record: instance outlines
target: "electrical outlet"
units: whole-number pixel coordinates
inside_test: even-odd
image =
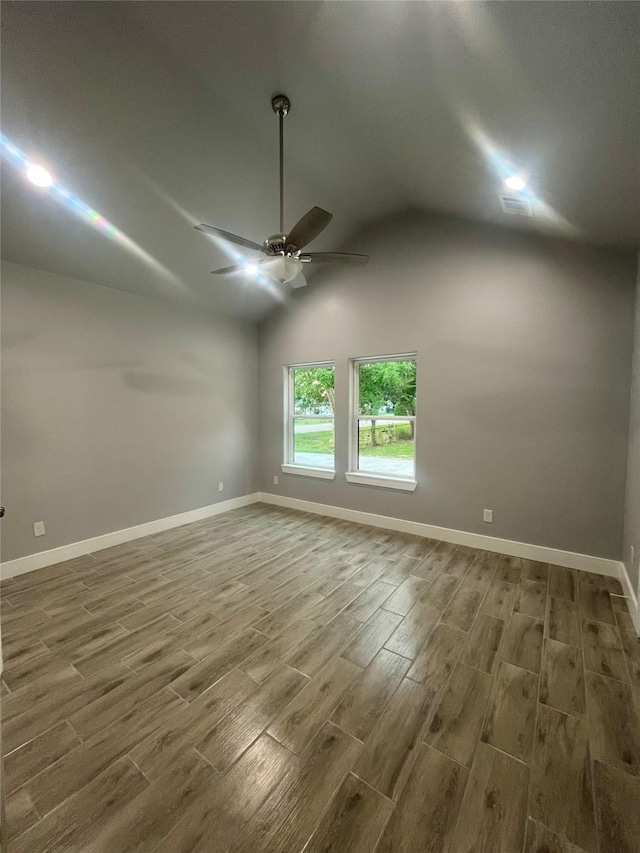
[[[33,522],[34,537],[38,537],[44,535],[45,535],[45,525],[43,521]]]
[[[218,482],[218,492],[223,492],[224,486],[222,481]]]
[[[492,523],[493,521],[493,510],[491,509],[484,509],[483,512],[483,521],[488,523]]]
[[[279,484],[279,480],[278,476],[273,475],[273,483],[274,485],[278,485]]]

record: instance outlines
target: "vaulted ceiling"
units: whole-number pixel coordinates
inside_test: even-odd
[[[640,6],[637,2],[229,2],[3,2],[2,83],[3,133],[11,146],[50,169],[68,196],[31,186],[9,157],[2,170],[2,257],[81,279],[248,319],[260,318],[278,303],[275,296],[250,279],[212,277],[208,271],[230,262],[222,247],[191,227],[201,220],[260,241],[278,229],[277,124],[269,99],[280,91],[294,104],[287,120],[287,226],[315,204],[334,212],[334,220],[312,248],[358,251],[357,230],[369,221],[412,206],[620,247],[637,247],[640,239],[639,149],[640,57],[637,41]],[[503,214],[497,197],[509,170],[526,171],[535,217],[528,219]]]

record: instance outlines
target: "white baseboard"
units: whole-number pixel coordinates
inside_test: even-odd
[[[620,579],[624,593],[627,599],[631,615],[635,628],[640,638],[640,612],[638,600],[636,593],[631,583],[625,564],[621,561]]]
[[[261,493],[259,498],[262,502],[341,519],[389,529],[499,553],[543,562],[619,578],[621,565],[619,561],[504,539],[385,516],[266,493]]]
[[[266,493],[255,493],[142,524],[2,563],[0,567],[0,577],[6,579],[166,530],[181,526],[257,502],[265,503],[435,539],[517,557],[525,558],[618,578],[628,599],[632,617],[640,637],[640,613],[636,596],[623,563],[619,561],[457,530],[442,527]]]
[[[640,637],[640,613],[637,599],[623,563],[615,560],[494,537],[379,515],[267,493],[259,493],[259,500],[265,503],[350,521],[412,534],[516,557],[524,558],[617,578],[621,583],[628,600],[630,612],[637,631]]]
[[[258,492],[182,513],[113,532],[89,539],[73,543],[6,562],[0,564],[0,578],[5,579],[19,575],[140,538],[159,532],[188,524],[257,502],[260,498]]]

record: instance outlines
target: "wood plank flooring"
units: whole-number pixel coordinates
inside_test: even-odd
[[[2,583],[2,619],[5,672],[2,699],[2,736],[9,853],[141,853],[555,853],[640,853],[640,647],[617,580],[265,505],[253,506],[11,579]]]

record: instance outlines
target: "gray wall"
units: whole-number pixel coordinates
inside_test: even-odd
[[[8,512],[2,522],[2,560],[8,560],[253,492],[257,430],[257,337],[255,327],[209,317],[177,306],[13,264],[2,264],[2,500]],[[47,532],[43,538],[33,537],[32,521],[44,520]],[[218,494],[217,481],[224,481],[224,493]]]
[[[313,501],[615,559],[622,555],[636,256],[416,212],[380,223],[350,242],[350,250],[371,252],[372,262],[365,269],[322,271],[310,286],[295,293],[287,306],[261,325],[260,334],[262,490]],[[348,357],[411,351],[418,351],[417,491],[408,494],[347,483]],[[282,474],[283,364],[335,358],[337,391],[336,478],[333,482]],[[494,509],[494,524],[481,522],[484,507]],[[279,475],[280,486],[273,486],[273,474]]]
[[[638,261],[638,274],[635,315],[635,340],[631,392],[630,428],[628,458],[626,504],[624,536],[624,561],[631,583],[636,594],[640,594],[640,255]],[[634,546],[635,556],[632,564],[630,546]]]

